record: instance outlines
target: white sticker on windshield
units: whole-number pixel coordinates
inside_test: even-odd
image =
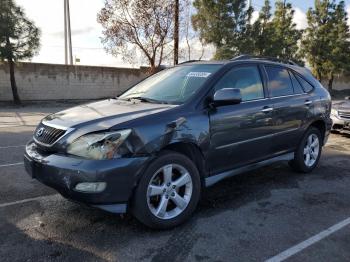
[[[210,75],[212,74],[209,72],[191,72],[187,74],[187,77],[199,77],[206,78]]]

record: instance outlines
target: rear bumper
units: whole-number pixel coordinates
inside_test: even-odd
[[[38,152],[35,143],[31,142],[27,144],[24,159],[25,167],[28,173],[34,178],[46,185],[53,188],[65,197],[74,201],[80,202],[112,212],[117,213],[124,213],[127,208],[127,204],[140,175],[149,158],[147,157],[123,158],[111,160],[89,160],[76,157],[54,154],[44,155]],[[83,182],[106,182],[106,187],[102,192],[94,193],[79,192],[75,190],[75,185]]]

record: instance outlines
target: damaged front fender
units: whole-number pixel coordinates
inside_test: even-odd
[[[151,155],[156,154],[163,149],[173,144],[184,143],[188,144],[188,143],[196,145],[204,156],[207,154],[209,147],[209,121],[207,115],[188,114],[175,117],[166,121],[155,121],[151,124],[132,128],[133,132],[128,141],[132,146],[134,156],[135,155]]]

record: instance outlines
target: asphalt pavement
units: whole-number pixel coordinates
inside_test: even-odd
[[[301,174],[293,172],[287,164],[283,163],[260,169],[225,180],[206,190],[194,215],[187,223],[171,230],[159,231],[148,229],[137,221],[130,215],[115,215],[67,201],[53,190],[30,178],[25,172],[22,161],[25,143],[30,139],[37,123],[47,114],[63,109],[68,106],[58,104],[53,107],[48,106],[34,105],[19,108],[3,107],[0,111],[0,261],[211,261],[264,261],[272,258],[274,262],[286,259],[290,261],[350,261],[350,255],[350,172],[350,136],[343,134],[332,134],[324,150],[318,167],[310,174]]]

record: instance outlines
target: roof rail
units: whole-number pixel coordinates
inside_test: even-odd
[[[189,63],[203,61],[205,60],[188,60],[180,63],[177,64],[179,65]]]
[[[262,56],[258,56],[243,54],[238,56],[237,56],[231,59],[232,60],[247,60],[251,59],[262,60],[267,60],[275,62],[288,64],[293,65],[298,65],[298,64],[291,60],[276,58],[277,57]]]

